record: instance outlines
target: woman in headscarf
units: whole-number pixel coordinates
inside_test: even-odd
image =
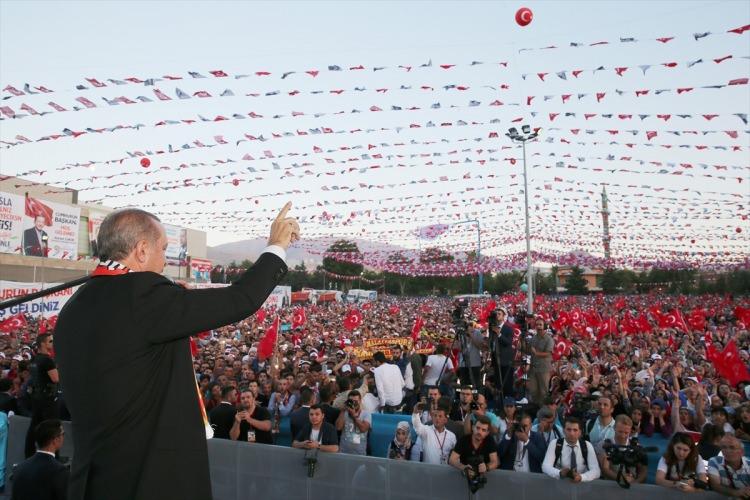
[[[408,460],[410,456],[410,452],[412,447],[411,436],[411,431],[410,424],[406,421],[402,421],[397,424],[395,435],[389,447],[388,457],[391,459],[402,460]]]

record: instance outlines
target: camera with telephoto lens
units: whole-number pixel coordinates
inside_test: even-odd
[[[467,465],[471,467],[471,471],[465,471],[465,473],[470,491],[472,494],[476,493],[479,489],[483,488],[487,482],[487,479],[485,475],[479,472],[479,465],[483,462],[482,455],[472,455],[469,457]]]
[[[525,433],[525,429],[522,423],[518,421],[516,421],[512,423],[510,427],[510,431],[511,435],[517,433]]]
[[[625,473],[628,468],[636,468],[638,464],[648,464],[647,451],[651,451],[651,448],[645,448],[640,446],[637,438],[630,438],[628,445],[619,445],[614,443],[609,439],[604,440],[602,447],[608,459],[614,466],[618,466],[617,481],[618,485],[626,489],[630,487],[630,484],[625,477]]]

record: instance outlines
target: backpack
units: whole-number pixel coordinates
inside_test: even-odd
[[[581,438],[579,441],[579,445],[581,448],[582,455],[586,469],[589,470],[588,457],[588,442]],[[562,452],[563,445],[565,441],[564,437],[556,440],[555,453],[555,459],[554,464],[557,465],[559,464]]]
[[[595,417],[588,420],[585,427],[585,432],[583,438],[588,441],[590,440],[590,434],[594,427],[596,423],[598,417]]]

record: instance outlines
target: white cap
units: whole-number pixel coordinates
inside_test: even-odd
[[[651,356],[652,361],[653,360],[661,360],[662,358],[662,356],[660,354],[656,353]]]
[[[347,372],[351,372],[351,368],[350,364],[345,364],[341,367],[341,371],[342,373]]]

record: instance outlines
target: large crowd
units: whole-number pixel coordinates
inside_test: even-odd
[[[350,303],[292,304],[281,309],[265,309],[243,321],[199,335],[194,352],[194,369],[215,438],[273,444],[278,437],[282,419],[289,417],[293,447],[362,455],[371,453],[369,436],[374,413],[404,414],[395,430],[388,454],[390,459],[414,460],[457,467],[478,484],[484,472],[496,468],[548,475],[576,482],[604,478],[630,483],[646,481],[647,459],[636,440],[659,435],[669,442],[657,468],[655,483],[688,492],[707,487],[724,494],[750,498],[750,463],[744,455],[743,442],[750,440],[750,300],[717,295],[679,296],[657,294],[641,295],[536,296],[533,315],[525,313],[525,295],[511,294],[497,297],[471,298],[463,308],[450,298],[381,297],[377,302]],[[30,415],[28,388],[32,386],[30,368],[39,321],[29,317],[24,326],[1,337],[0,411]],[[66,419],[63,379],[58,400],[61,416]],[[278,317],[278,335],[273,339],[273,325]]]

